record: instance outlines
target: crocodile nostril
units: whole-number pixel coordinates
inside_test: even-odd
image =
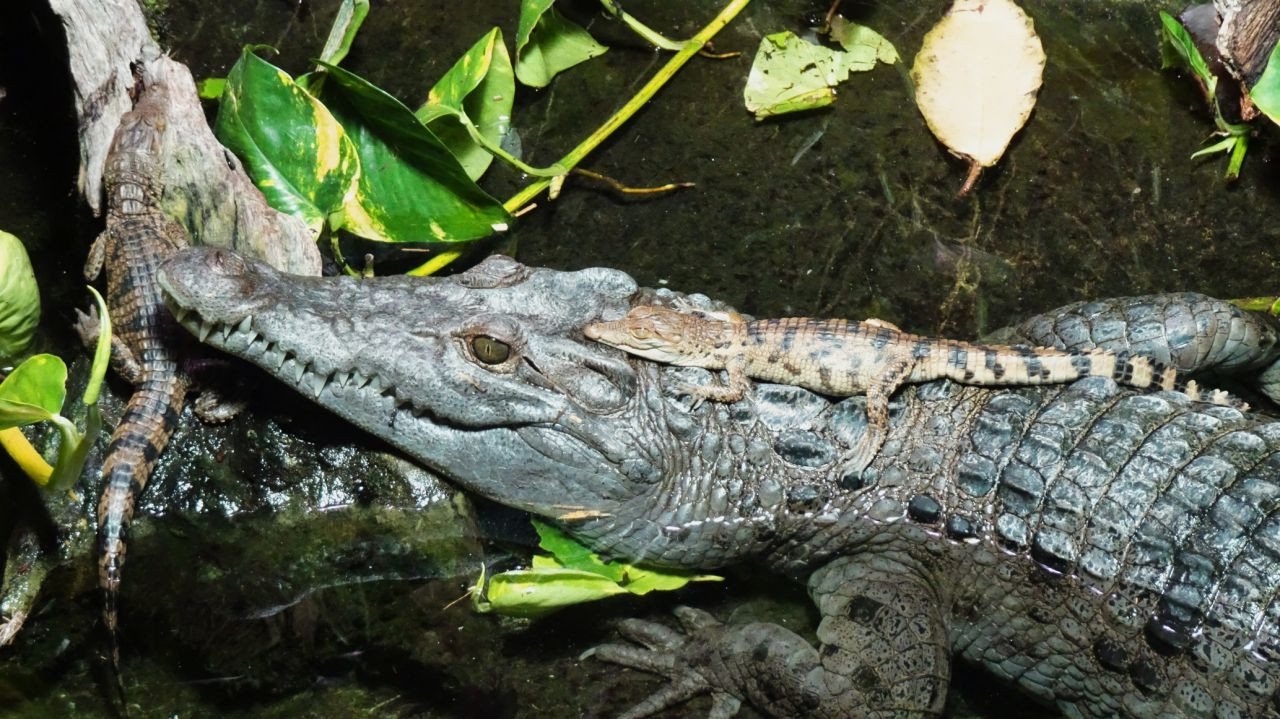
[[[242,258],[230,251],[219,249],[211,253],[210,262],[212,269],[222,274],[242,274],[246,269],[246,265]]]

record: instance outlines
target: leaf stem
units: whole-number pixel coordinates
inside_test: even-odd
[[[47,484],[52,474],[53,469],[34,448],[27,439],[17,427],[12,427],[0,431],[0,445],[14,460],[26,475],[39,485],[43,486]]]
[[[482,134],[465,114],[460,114],[455,117],[463,126],[473,140],[491,154],[505,161],[525,173],[532,176],[549,178],[564,174],[568,171],[557,163],[545,168],[539,168],[528,165],[500,147]]]
[[[660,49],[677,52],[685,48],[689,41],[674,41],[669,39],[645,25],[633,16],[627,13],[612,0],[599,0],[607,13],[621,20],[631,29],[648,42]]]
[[[591,134],[556,163],[567,170],[571,169],[629,119],[664,86],[673,75],[744,8],[749,4],[750,0],[731,0],[707,25],[682,46],[654,76],[624,105]],[[516,212],[550,185],[552,178],[539,178],[505,202],[503,207],[509,212]]]

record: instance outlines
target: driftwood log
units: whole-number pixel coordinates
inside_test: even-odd
[[[1280,37],[1280,0],[1215,0],[1214,5],[1222,22],[1217,37],[1217,47],[1224,63],[1230,72],[1247,87],[1252,87],[1260,77]]]
[[[123,115],[131,110],[139,87],[164,87],[173,104],[167,108],[163,137],[162,206],[167,213],[184,226],[195,243],[228,247],[296,274],[320,275],[321,259],[314,237],[302,221],[271,209],[243,170],[238,160],[217,142],[206,121],[190,72],[184,65],[166,57],[150,35],[144,15],[135,0],[50,0],[50,7],[60,20],[66,37],[80,147],[79,188],[88,206],[99,216],[103,210],[103,171],[111,141]],[[92,533],[71,530],[84,515],[81,505],[64,493],[45,498],[51,520],[64,536],[60,551],[48,551],[49,541],[21,528],[7,541],[4,582],[0,586],[0,647],[13,641],[26,620],[50,569],[66,556],[85,552]]]
[[[185,66],[165,56],[149,34],[144,15],[135,0],[50,0],[50,5],[65,29],[80,139],[80,189],[96,215],[102,212],[102,173],[109,145],[122,115],[132,108],[136,85],[164,85],[174,100],[166,120],[162,202],[165,212],[183,224],[195,243],[232,248],[292,273],[318,275],[322,264],[314,237],[302,221],[271,209],[240,167],[239,161],[217,142],[204,116],[191,74]]]

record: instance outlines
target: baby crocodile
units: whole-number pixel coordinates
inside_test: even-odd
[[[108,208],[105,232],[93,243],[84,273],[91,281],[105,268],[107,283],[106,299],[115,332],[111,348],[112,365],[135,389],[111,438],[102,468],[103,486],[98,511],[99,582],[104,595],[103,620],[110,644],[113,673],[123,702],[123,687],[119,667],[117,598],[125,556],[125,535],[136,501],[176,425],[190,384],[180,356],[185,335],[165,309],[155,274],[162,261],[189,244],[185,230],[159,209],[158,160],[167,96],[160,87],[144,90],[135,108],[123,117],[112,144],[104,174]],[[98,316],[81,314],[78,329],[88,344],[97,334]]]
[[[1221,389],[1203,392],[1194,380],[1181,379],[1175,369],[1143,356],[1100,350],[1069,352],[1043,347],[972,344],[958,340],[929,338],[908,333],[881,319],[862,320],[794,318],[751,320],[735,312],[701,310],[685,304],[677,308],[643,305],[632,308],[622,319],[590,324],[583,329],[587,337],[644,358],[675,365],[728,371],[727,385],[685,386],[680,389],[700,401],[734,402],[743,398],[750,386],[749,378],[798,386],[827,395],[844,396],[865,393],[868,430],[845,464],[846,472],[862,472],[880,449],[887,433],[890,397],[903,383],[919,383],[944,378],[972,386],[1062,384],[1084,377],[1107,377],[1130,387],[1181,391],[1193,399],[1248,408]]]

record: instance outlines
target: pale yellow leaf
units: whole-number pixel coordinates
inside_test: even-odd
[[[1010,0],[957,0],[943,19],[927,33],[911,73],[916,92],[916,101],[931,131],[950,151],[974,163],[974,170],[995,164],[1033,109],[1045,62],[1045,55],[1030,18]]]

